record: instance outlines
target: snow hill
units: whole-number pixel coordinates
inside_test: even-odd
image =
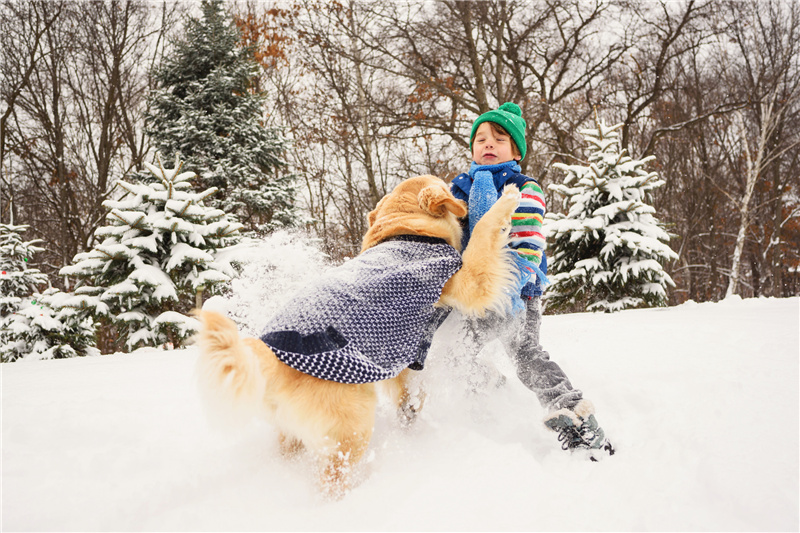
[[[674,308],[544,317],[542,343],[597,407],[598,419],[617,448],[617,455],[595,464],[565,453],[541,422],[544,413],[533,396],[516,380],[498,343],[492,344],[480,355],[508,377],[505,384],[472,391],[462,373],[444,363],[445,347],[456,342],[446,324],[436,337],[423,378],[430,395],[419,420],[410,430],[399,429],[387,405],[379,410],[369,458],[359,473],[360,483],[341,502],[325,502],[315,493],[311,461],[305,457],[289,462],[278,455],[275,431],[259,422],[237,432],[220,432],[208,426],[194,384],[195,349],[164,351],[150,349],[124,354],[62,360],[2,364],[2,531],[357,531],[658,530],[774,531],[799,529],[799,400],[800,298],[784,299],[729,299],[719,303],[688,303]]]

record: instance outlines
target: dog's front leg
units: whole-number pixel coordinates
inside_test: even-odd
[[[491,309],[500,312],[505,310],[509,294],[516,282],[515,271],[516,267],[506,247],[511,226],[511,217],[519,204],[521,195],[516,186],[508,185],[499,199],[476,224],[468,245],[462,256],[462,268],[451,277],[445,285],[439,303],[453,307],[465,314],[482,316],[486,310]]]
[[[407,427],[413,423],[424,404],[426,396],[418,381],[414,379],[415,371],[406,368],[399,375],[394,378],[381,382],[384,391],[389,397],[397,409],[397,416],[402,426]]]

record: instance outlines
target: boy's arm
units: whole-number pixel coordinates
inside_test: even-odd
[[[537,181],[531,180],[524,183],[521,188],[522,198],[519,206],[512,217],[512,226],[509,246],[514,249],[524,258],[537,265],[540,264],[545,245],[545,241],[543,233],[543,219],[546,209],[543,192]]]

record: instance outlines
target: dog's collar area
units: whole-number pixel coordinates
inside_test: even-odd
[[[380,242],[399,241],[418,242],[422,243],[433,244],[448,244],[446,240],[442,238],[418,235],[413,235],[410,234],[406,235],[399,235],[387,238]]]

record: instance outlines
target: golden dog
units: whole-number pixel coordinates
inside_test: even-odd
[[[303,373],[283,363],[261,339],[240,337],[235,325],[231,320],[213,312],[197,311],[203,327],[196,337],[201,353],[198,363],[199,386],[205,401],[232,414],[244,412],[268,416],[279,431],[279,443],[282,454],[293,454],[304,447],[317,455],[320,467],[319,480],[321,490],[330,497],[340,498],[349,487],[349,474],[352,468],[365,454],[372,434],[377,400],[376,383],[351,384],[325,380]],[[478,223],[462,256],[462,266],[444,285],[437,305],[452,307],[468,315],[481,315],[488,309],[504,312],[508,299],[508,292],[515,282],[514,267],[506,249],[512,214],[519,204],[520,192],[511,185]],[[362,252],[400,234],[439,238],[460,251],[462,231],[459,219],[467,214],[465,203],[454,198],[443,181],[433,176],[421,176],[405,180],[380,201],[368,217],[369,228],[363,240]],[[406,416],[415,414],[407,386],[410,369],[404,369],[398,376],[377,383]]]

